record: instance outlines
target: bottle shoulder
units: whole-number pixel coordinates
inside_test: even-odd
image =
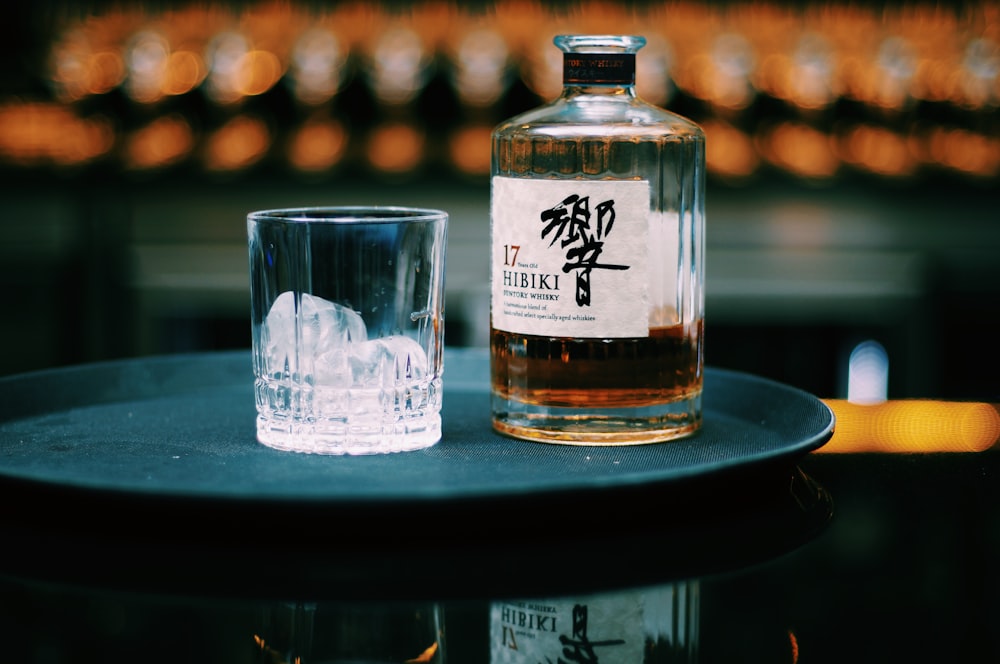
[[[555,138],[598,136],[617,136],[636,139],[647,137],[667,138],[674,137],[678,140],[704,140],[704,133],[701,127],[689,119],[670,111],[648,103],[636,96],[579,95],[569,98],[561,97],[551,102],[511,117],[496,126],[493,133],[495,138],[529,138],[533,136],[545,136]]]

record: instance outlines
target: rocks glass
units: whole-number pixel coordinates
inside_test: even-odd
[[[276,449],[323,454],[373,454],[421,449],[437,443],[441,436],[444,275],[448,213],[438,210],[397,207],[318,207],[251,212],[247,218],[251,288],[252,347],[258,441]]]

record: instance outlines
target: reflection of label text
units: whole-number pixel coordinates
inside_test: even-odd
[[[572,662],[583,663],[598,663],[597,648],[621,646],[626,643],[624,639],[609,639],[598,641],[591,641],[588,636],[588,607],[584,605],[575,605],[572,611],[572,637],[560,634],[559,641],[563,645],[562,657],[556,660],[560,664]]]
[[[556,615],[544,615],[531,611],[527,611],[508,606],[503,606],[501,614],[501,621],[514,626],[536,631],[551,632],[556,632]],[[549,607],[540,607],[544,609]]]

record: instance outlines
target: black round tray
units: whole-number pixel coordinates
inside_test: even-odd
[[[829,519],[830,502],[823,489],[796,470],[795,460],[826,442],[833,432],[833,414],[821,401],[802,391],[754,376],[710,368],[706,370],[703,429],[692,438],[668,443],[619,447],[554,446],[517,440],[498,435],[490,427],[486,354],[481,350],[446,351],[442,442],[424,451],[348,458],[274,451],[256,442],[250,359],[247,351],[168,356],[79,366],[0,379],[0,510],[13,545],[0,552],[0,573],[165,592],[358,597],[462,596],[559,589],[559,574],[586,575],[596,587],[704,573],[757,560],[799,543]],[[57,564],[46,561],[57,546],[65,554]]]

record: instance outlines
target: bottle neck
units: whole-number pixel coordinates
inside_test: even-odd
[[[563,57],[563,87],[585,88],[597,91],[605,90],[611,92],[634,88],[636,53],[606,52],[566,52]]]
[[[634,85],[612,84],[564,84],[562,88],[561,97],[564,99],[581,96],[596,97],[611,97],[627,99],[637,97]]]

